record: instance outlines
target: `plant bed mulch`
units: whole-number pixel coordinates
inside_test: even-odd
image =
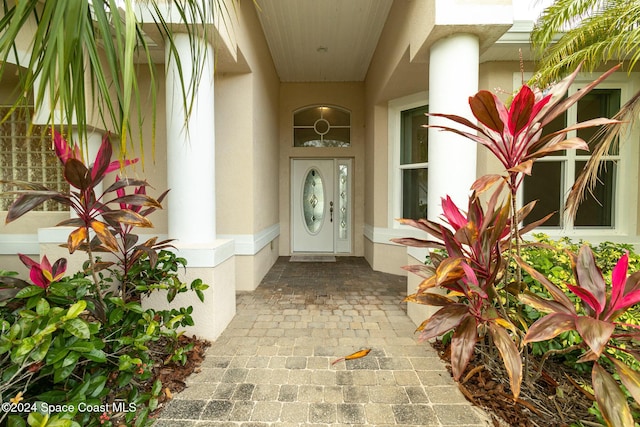
[[[195,336],[189,337],[182,334],[179,338],[179,345],[183,347],[193,343],[193,347],[187,354],[186,362],[184,365],[174,362],[165,363],[168,361],[161,359],[164,357],[169,357],[170,355],[159,353],[153,370],[154,376],[149,382],[149,389],[157,378],[160,380],[163,388],[163,392],[158,400],[161,403],[172,398],[172,395],[186,389],[185,379],[198,369],[205,357],[206,350],[211,344],[210,342],[196,338]]]
[[[163,340],[156,342],[150,350],[154,360],[153,376],[140,386],[142,392],[149,392],[152,388],[153,384],[156,380],[160,380],[162,384],[162,391],[158,397],[158,408],[151,415],[152,418],[162,407],[164,402],[172,399],[175,394],[183,391],[186,387],[185,379],[193,373],[197,372],[205,357],[206,349],[212,344],[208,341],[199,339],[194,336],[181,335],[179,338],[179,346],[184,347],[193,343],[193,347],[187,354],[185,365],[171,361],[166,360],[172,355],[167,353],[167,343]]]
[[[579,384],[589,384],[589,378],[563,365],[546,360],[542,373],[537,380],[523,381],[519,398],[514,401],[509,384],[509,378],[500,357],[483,357],[481,353],[483,349],[479,349],[458,384],[461,391],[471,403],[486,410],[492,418],[494,426],[537,427],[562,427],[580,421],[586,426],[600,426],[595,417],[588,412],[593,402],[592,396],[581,388]],[[437,339],[432,344],[446,364],[450,372],[450,346]]]

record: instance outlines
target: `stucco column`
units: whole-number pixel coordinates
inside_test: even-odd
[[[180,246],[205,246],[212,245],[216,238],[215,201],[215,136],[214,113],[214,56],[212,46],[202,39],[199,51],[194,52],[186,34],[175,34],[174,41],[176,48],[180,55],[181,66],[185,88],[182,87],[175,59],[170,56],[167,48],[165,55],[167,67],[166,82],[167,171],[168,186],[171,190],[168,195],[168,237],[175,239]],[[188,118],[183,99],[184,90],[187,90],[187,100],[194,99],[191,113]],[[189,86],[197,66],[202,66],[201,77],[196,86]]]
[[[429,66],[429,112],[461,115],[475,122],[469,107],[468,98],[478,92],[479,54],[479,41],[477,36],[470,34],[457,34],[437,41],[431,48]],[[476,162],[477,144],[453,133],[430,128],[428,132],[429,147],[428,152],[428,218],[436,221],[441,214],[441,198],[449,195],[460,208],[466,210],[470,185],[476,180]],[[441,118],[429,117],[430,124],[442,124],[454,128],[457,123]]]

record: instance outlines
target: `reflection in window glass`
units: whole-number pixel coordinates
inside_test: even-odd
[[[351,147],[350,132],[350,113],[346,110],[336,107],[320,106],[316,106],[294,112],[294,147]]]
[[[427,193],[428,187],[427,176],[428,146],[427,131],[428,117],[425,115],[428,111],[427,105],[401,112],[401,129],[400,166],[402,177],[402,216],[405,218],[418,219],[427,217]]]
[[[402,189],[403,218],[419,219],[427,217],[427,198],[428,180],[426,167],[419,169],[413,169],[403,170]]]
[[[561,191],[563,179],[563,161],[538,161],[533,164],[532,172],[531,176],[526,176],[524,182],[524,201],[530,201],[537,200],[536,205],[525,219],[523,223],[528,224],[539,220],[550,213],[555,212],[555,214],[542,225],[560,227],[562,201],[563,195]]]
[[[540,159],[533,164],[532,176],[525,177],[523,188],[523,202],[527,203],[533,200],[539,201],[524,223],[531,223],[552,212],[558,212],[544,226],[569,228],[584,227],[611,228],[615,227],[614,218],[615,195],[616,191],[619,155],[616,143],[613,149],[604,157],[597,184],[592,193],[585,195],[585,199],[580,205],[572,224],[564,224],[562,218],[567,195],[589,159],[590,153],[585,150],[565,150],[545,159]],[[564,127],[599,117],[612,117],[619,110],[621,103],[621,89],[594,89],[577,102],[577,106],[558,117],[545,128],[545,133],[558,130]],[[586,141],[592,150],[597,144],[599,127],[576,130],[576,135]]]
[[[598,181],[592,192],[587,194],[581,204],[574,221],[574,226],[588,226],[609,227],[613,227],[614,199],[616,168],[616,163],[612,161],[605,161],[599,172]],[[586,161],[580,161],[576,163],[575,177],[578,176],[586,164]]]

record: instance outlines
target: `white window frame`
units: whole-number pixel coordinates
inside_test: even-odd
[[[621,137],[618,155],[607,157],[617,161],[615,181],[615,195],[612,227],[574,227],[571,221],[563,221],[563,227],[538,227],[534,232],[544,233],[553,238],[565,237],[576,238],[583,238],[593,243],[609,240],[617,242],[630,242],[635,240],[637,224],[638,193],[637,189],[638,181],[640,130],[638,125],[631,125],[626,135]],[[620,89],[620,101],[622,107],[640,88],[640,73],[614,73],[603,82],[598,85],[595,89]],[[563,156],[567,161],[568,166],[564,172],[564,201],[574,181],[574,171],[576,160],[581,160],[573,153],[569,156]],[[568,95],[573,94],[580,88],[597,78],[598,74],[580,73],[569,89]],[[521,86],[522,73],[513,73],[514,90]],[[568,117],[575,119],[577,115],[577,103],[567,111]],[[523,206],[523,187],[518,192],[518,205]],[[576,136],[576,131],[568,133],[568,137]],[[532,75],[525,75],[526,80]],[[557,213],[563,216],[563,211]]]
[[[408,230],[413,228],[398,223],[396,219],[401,218],[403,214],[402,191],[402,173],[404,169],[428,168],[428,162],[405,165],[401,165],[401,125],[402,112],[408,110],[420,107],[428,106],[428,92],[424,91],[392,100],[388,102],[388,127],[389,169],[388,208],[389,228]]]

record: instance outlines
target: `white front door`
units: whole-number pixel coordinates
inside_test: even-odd
[[[351,159],[293,159],[291,169],[291,184],[292,252],[305,253],[351,253],[351,247]]]

